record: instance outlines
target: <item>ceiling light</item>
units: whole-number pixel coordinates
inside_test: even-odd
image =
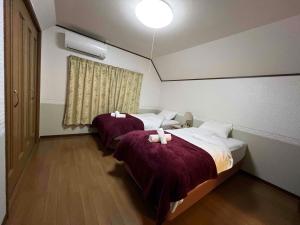
[[[170,24],[173,18],[173,14],[171,9],[169,5],[163,1],[161,0],[141,0],[143,1],[139,2],[136,8],[135,12],[138,19],[146,26],[152,28],[161,28],[166,26]]]

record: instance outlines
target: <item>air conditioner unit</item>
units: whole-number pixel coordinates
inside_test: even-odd
[[[107,45],[101,42],[72,32],[65,32],[65,48],[69,49],[85,54],[99,58],[103,60],[106,56],[107,52]]]

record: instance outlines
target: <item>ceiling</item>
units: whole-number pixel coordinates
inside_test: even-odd
[[[37,17],[42,30],[43,30],[55,25],[56,23],[55,4],[55,0],[30,0],[34,9],[35,13]]]
[[[203,0],[165,0],[172,7],[174,14],[174,21],[168,26],[156,31],[153,57],[161,56],[215,40],[234,34],[296,15],[300,13],[300,0],[294,0]],[[146,27],[139,22],[135,16],[135,7],[140,0],[55,0],[56,22],[58,24],[67,27],[95,36],[115,45],[148,57],[151,57],[151,49],[154,30]]]

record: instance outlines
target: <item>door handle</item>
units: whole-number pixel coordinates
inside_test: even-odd
[[[14,107],[17,107],[19,103],[19,96],[17,90],[15,90],[17,89],[13,90],[13,94],[16,96],[17,100],[17,101],[14,105]]]

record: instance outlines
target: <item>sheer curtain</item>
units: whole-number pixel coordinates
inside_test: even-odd
[[[116,67],[84,59],[74,56],[69,56],[68,61],[68,80],[66,98],[67,98],[64,119],[64,125],[80,125],[91,124],[94,117],[100,114],[116,111],[128,113],[137,113],[139,106],[139,101],[143,74]]]

